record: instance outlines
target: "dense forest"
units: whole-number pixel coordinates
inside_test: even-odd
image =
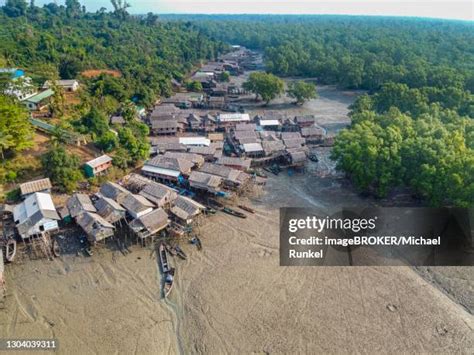
[[[50,141],[50,150],[38,161],[28,158],[21,154],[23,150],[33,147],[33,129],[28,120],[28,114],[22,104],[13,98],[0,95],[0,144],[2,160],[0,182],[13,182],[32,171],[43,170],[61,190],[70,191],[76,189],[78,181],[83,180],[79,158],[66,149],[65,130],[72,130],[88,136],[99,150],[113,155],[115,168],[123,169],[134,166],[149,156],[148,126],[136,119],[138,105],[150,107],[159,96],[169,96],[172,92],[172,80],[181,81],[200,62],[213,58],[228,47],[221,42],[211,40],[190,24],[179,22],[160,22],[157,15],[134,16],[128,15],[126,2],[112,1],[113,8],[111,12],[102,9],[94,13],[89,12],[76,0],[67,0],[64,6],[51,3],[38,7],[23,0],[7,0],[0,12],[0,68],[22,68],[33,81],[34,86],[41,87],[45,80],[56,79],[80,79],[82,86],[79,102],[66,113],[64,93],[58,85],[53,88],[55,93],[49,108],[58,128]],[[101,69],[114,70],[118,75],[81,76],[82,71]],[[125,125],[111,128],[108,117],[112,114],[121,115],[126,121]],[[11,78],[3,74],[0,78],[0,93],[9,83]]]
[[[316,79],[321,84],[335,84],[342,88],[364,90],[368,93],[360,96],[351,109],[352,125],[338,134],[333,152],[338,168],[346,173],[360,190],[385,197],[394,187],[407,187],[434,205],[472,206],[474,202],[474,35],[472,23],[423,19],[333,16],[230,16],[157,15],[129,16],[126,2],[113,1],[114,10],[90,13],[76,0],[67,0],[65,7],[51,3],[40,8],[21,0],[8,0],[0,13],[0,67],[15,66],[25,68],[37,83],[50,78],[75,78],[84,69],[114,69],[121,73],[120,78],[106,75],[84,80],[86,85],[75,115],[67,124],[78,132],[90,134],[98,147],[114,156],[115,164],[121,167],[132,166],[145,157],[148,150],[146,139],[149,128],[133,120],[133,103],[150,106],[157,96],[171,94],[171,79],[181,80],[190,69],[200,61],[214,57],[227,48],[227,44],[240,44],[263,52],[267,71],[279,77],[294,76]],[[74,170],[77,163],[59,144],[42,160],[45,167],[55,161]],[[28,143],[16,145],[6,130],[2,135],[2,154],[7,156],[28,147]],[[107,118],[117,111],[127,119],[127,124],[112,135]],[[9,100],[4,100],[3,111],[12,117],[27,117]],[[288,89],[297,102],[310,93],[311,88],[295,86]],[[280,83],[277,77],[254,75],[253,84],[257,87],[265,78]],[[5,163],[0,178],[16,177]],[[53,103],[54,112],[61,117],[60,98],[58,94]],[[26,141],[28,136],[26,122],[19,137]],[[67,176],[63,170],[54,175]],[[55,141],[61,142],[60,134]]]
[[[191,21],[207,35],[216,40],[240,44],[263,51],[267,71],[280,76],[293,76],[316,78],[320,84],[335,84],[342,88],[367,90],[368,94],[360,96],[351,109],[352,125],[338,134],[332,156],[337,162],[337,167],[348,175],[360,190],[385,197],[394,187],[408,187],[433,205],[474,206],[474,24],[467,22],[423,19],[332,16],[230,16],[168,16],[169,20]]]

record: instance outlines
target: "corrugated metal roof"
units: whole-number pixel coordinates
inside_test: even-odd
[[[104,155],[101,156],[87,162],[85,164],[93,168],[112,161],[112,158],[109,156],[104,154]]]
[[[32,96],[26,99],[25,101],[37,104],[38,103],[45,99],[54,95],[54,91],[51,89],[49,89],[42,92]]]
[[[31,193],[38,192],[46,190],[51,189],[52,186],[49,178],[43,178],[45,179],[40,179],[32,181],[27,182],[20,185],[20,190],[22,195],[30,194]]]
[[[157,174],[168,176],[176,177],[180,176],[180,172],[179,171],[162,168],[154,166],[146,165],[145,164],[142,168],[142,171]]]

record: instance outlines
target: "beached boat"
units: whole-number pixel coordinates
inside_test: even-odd
[[[222,211],[230,215],[235,216],[241,218],[247,218],[247,216],[243,213],[237,211],[227,207],[224,207]]]
[[[168,243],[164,243],[166,250],[170,255],[175,256],[177,255],[177,253],[175,249],[176,248],[174,248]]]
[[[314,162],[318,162],[319,160],[316,154],[314,153],[312,153],[308,155],[309,160],[310,160]]]
[[[163,291],[165,299],[170,293],[173,285],[174,277],[174,269],[170,266],[168,258],[167,253],[166,247],[164,243],[160,243],[159,248],[159,252],[160,262],[163,274],[164,274],[164,289]]]
[[[200,238],[197,236],[195,236],[189,240],[190,243],[197,246],[198,250],[201,250],[202,248],[202,244]]]
[[[84,249],[84,250],[86,254],[90,257],[94,256],[93,255],[93,252],[91,247],[89,246]]]
[[[246,211],[253,214],[255,213],[255,210],[247,206],[243,205],[238,205],[238,207],[245,211]]]
[[[223,204],[213,199],[208,199],[208,206],[213,209],[218,210],[220,210],[225,207],[224,206]]]
[[[275,175],[279,175],[280,171],[280,169],[277,165],[273,165],[270,167],[264,167],[263,169],[266,171],[270,172]]]
[[[187,258],[187,256],[183,250],[182,250],[177,244],[174,248],[175,251],[178,256],[184,260],[188,259]]]
[[[60,249],[59,244],[56,239],[53,239],[52,241],[52,245],[51,249],[52,253],[55,257],[59,257],[60,255]]]
[[[14,260],[16,253],[17,248],[17,244],[15,240],[14,239],[10,239],[6,242],[5,249],[5,257],[6,261],[11,262]]]

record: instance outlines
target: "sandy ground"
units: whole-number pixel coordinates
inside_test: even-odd
[[[181,244],[190,257],[186,261],[176,260],[177,274],[175,287],[169,300],[161,299],[161,278],[156,258],[151,249],[133,248],[131,254],[125,255],[108,248],[101,249],[91,258],[71,253],[53,261],[31,260],[5,267],[9,294],[0,313],[1,337],[43,337],[59,339],[59,353],[67,354],[152,353],[206,353],[210,354],[241,353],[474,353],[474,320],[468,310],[473,298],[474,268],[430,268],[418,271],[407,267],[308,267],[280,267],[278,255],[278,206],[312,207],[330,212],[344,206],[381,203],[358,195],[344,179],[329,175],[334,167],[322,149],[319,164],[309,164],[305,175],[281,173],[278,177],[269,177],[266,194],[253,204],[258,211],[244,220],[219,213],[208,218],[199,231],[204,248],[201,252],[186,243]],[[342,115],[347,108],[346,94],[334,99],[332,110],[335,116]],[[336,117],[326,117],[324,122],[345,123]]]

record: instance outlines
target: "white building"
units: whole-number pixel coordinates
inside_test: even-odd
[[[58,229],[58,221],[60,219],[53,202],[50,194],[38,192],[28,196],[22,203],[14,207],[13,216],[19,234],[23,239],[49,232],[54,231]]]
[[[73,79],[74,80],[59,80],[55,81],[55,85],[62,87],[65,91],[72,92],[76,91],[79,87],[79,83],[78,81]],[[48,89],[52,87],[52,82],[48,80],[43,85],[43,89]]]
[[[205,137],[179,137],[179,143],[184,145],[187,146],[210,146],[210,139],[209,139]]]

